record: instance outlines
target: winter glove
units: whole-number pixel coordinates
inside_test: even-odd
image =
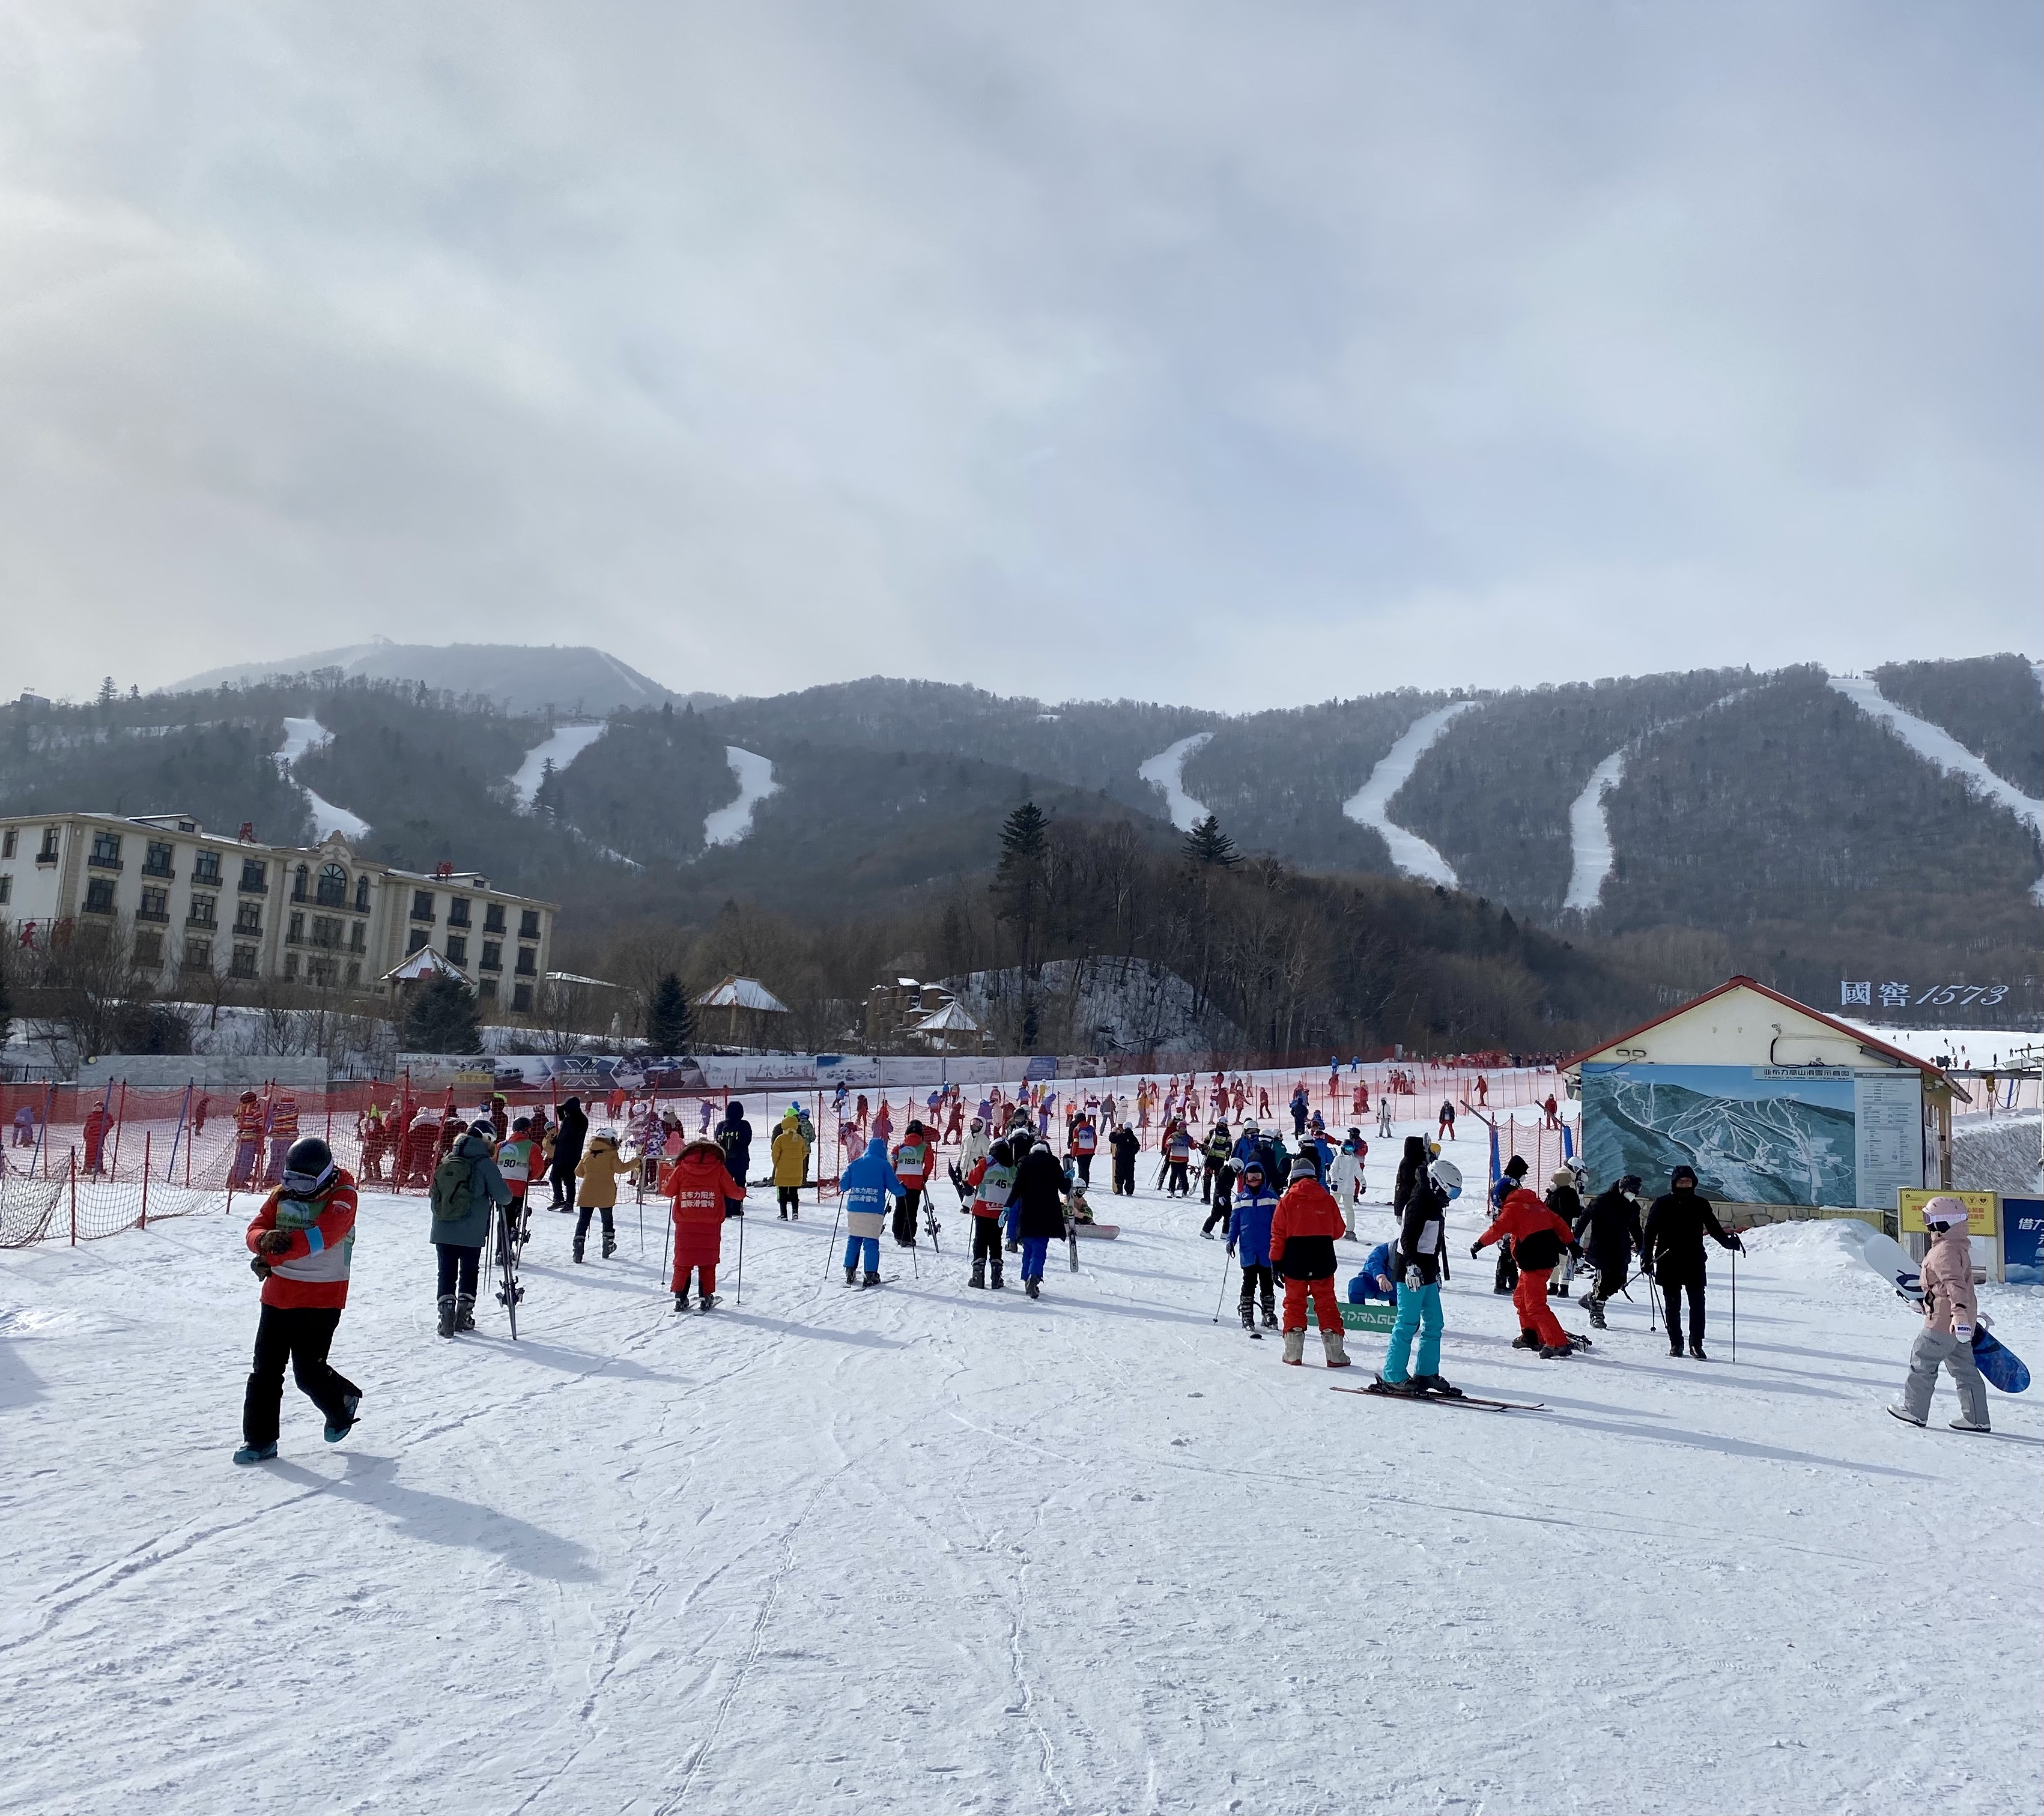
[[[1231,1241],[1226,1245],[1226,1252],[1231,1259],[1234,1256],[1235,1252],[1235,1245]]]
[[[282,1254],[290,1247],[292,1238],[290,1231],[274,1228],[264,1232],[258,1241],[258,1252],[272,1255]]]
[[[1975,1328],[1973,1325],[1961,1323],[1954,1323],[1954,1335],[1962,1346],[1970,1347],[1974,1339]]]
[[[268,1263],[259,1256],[252,1257],[250,1264],[251,1270],[259,1280],[266,1281],[271,1276],[273,1271]]]
[[[1479,1257],[1484,1245],[1480,1240],[1472,1244],[1470,1252],[1473,1259]]]

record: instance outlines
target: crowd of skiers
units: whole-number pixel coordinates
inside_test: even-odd
[[[590,1134],[579,1102],[509,1118],[501,1098],[450,1133],[434,1121],[431,1185],[439,1335],[473,1329],[482,1252],[494,1241],[501,1298],[515,1313],[517,1259],[530,1235],[530,1195],[551,1180],[554,1209],[577,1214],[571,1252],[580,1265],[593,1219],[601,1219],[602,1257],[615,1253],[614,1206],[636,1164],[651,1167],[653,1189],[668,1201],[674,1311],[715,1307],[726,1224],[743,1215],[754,1135],[739,1100],[690,1138],[670,1113],[631,1132],[636,1163],[614,1127]],[[1281,1328],[1284,1362],[1302,1363],[1310,1301],[1330,1369],[1350,1366],[1335,1288],[1337,1240],[1358,1240],[1354,1213],[1365,1200],[1368,1142],[1354,1125],[1337,1146],[1300,1095],[1291,1104],[1293,1139],[1251,1117],[1235,1132],[1220,1119],[1200,1138],[1175,1104],[1159,1135],[1159,1182],[1167,1196],[1189,1197],[1197,1165],[1206,1239],[1220,1231],[1240,1277],[1238,1312],[1244,1330]],[[1705,1241],[1742,1253],[1685,1165],[1642,1211],[1642,1180],[1629,1173],[1584,1203],[1576,1169],[1558,1169],[1543,1196],[1527,1187],[1526,1161],[1513,1155],[1490,1190],[1488,1224],[1470,1246],[1472,1259],[1498,1247],[1494,1291],[1512,1296],[1521,1329],[1513,1346],[1560,1361],[1593,1341],[1565,1330],[1552,1308],[1581,1264],[1592,1277],[1579,1302],[1600,1330],[1609,1301],[1642,1277],[1664,1304],[1670,1355],[1706,1361]],[[237,1462],[275,1457],[284,1367],[326,1415],[326,1438],[338,1442],[353,1423],[361,1395],[327,1360],[347,1292],[356,1186],[319,1138],[303,1138],[276,1158],[277,1182],[247,1231],[263,1300]],[[1124,1116],[1101,1136],[1091,1107],[1070,1108],[1062,1160],[1051,1148],[1047,1100],[1025,1095],[973,1117],[949,1171],[971,1226],[969,1287],[1002,1290],[1009,1256],[1030,1298],[1041,1296],[1049,1247],[1091,1223],[1091,1161],[1106,1147],[1115,1194],[1133,1193],[1142,1140]],[[1385,1360],[1369,1392],[1462,1397],[1440,1373],[1447,1214],[1462,1180],[1435,1142],[1407,1136],[1392,1194],[1397,1234],[1371,1250],[1348,1296],[1396,1306]],[[937,1127],[912,1115],[893,1149],[877,1125],[838,1181],[845,1286],[880,1285],[882,1237],[912,1250],[939,1230],[930,1188],[939,1166]],[[1940,1366],[1953,1373],[1961,1397],[1961,1430],[1985,1429],[1986,1404],[1970,1350],[1976,1315],[1962,1204],[1934,1200],[1940,1243],[1923,1272],[1927,1318],[1898,1417],[1922,1424]],[[769,1148],[780,1218],[798,1221],[816,1136],[809,1117],[793,1103],[781,1115]]]

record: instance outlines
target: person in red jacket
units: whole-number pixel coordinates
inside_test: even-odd
[[[356,1213],[355,1182],[348,1172],[337,1167],[325,1141],[313,1136],[299,1140],[288,1153],[281,1181],[247,1227],[246,1239],[262,1288],[259,1325],[243,1411],[243,1444],[232,1459],[239,1465],[264,1462],[277,1457],[283,1373],[288,1360],[299,1388],[325,1414],[325,1441],[340,1442],[355,1423],[362,1392],[330,1366],[328,1354],[347,1298]]]
[[[83,1125],[84,1163],[87,1176],[96,1177],[104,1170],[104,1143],[114,1120],[104,1102],[94,1105],[85,1118]]]
[[[713,1140],[701,1138],[687,1142],[668,1171],[663,1189],[673,1200],[674,1258],[671,1285],[677,1313],[688,1309],[690,1273],[697,1276],[699,1311],[707,1312],[717,1304],[716,1278],[728,1200],[741,1200],[746,1196],[743,1182],[732,1179],[726,1167],[724,1150]]]
[[[270,1153],[263,1183],[274,1186],[280,1181],[289,1150],[298,1141],[300,1131],[298,1111],[294,1096],[287,1090],[278,1095],[272,1103],[268,1127]]]
[[[1334,1242],[1346,1234],[1345,1218],[1333,1195],[1320,1183],[1312,1160],[1303,1154],[1293,1162],[1289,1182],[1274,1214],[1269,1242],[1272,1267],[1284,1279],[1283,1361],[1302,1366],[1308,1294],[1311,1293],[1329,1369],[1350,1366],[1344,1346],[1344,1330],[1334,1285],[1336,1261]]]
[[[236,1146],[229,1184],[241,1188],[252,1184],[267,1120],[266,1113],[254,1090],[245,1090],[240,1094],[236,1111]]]
[[[1521,1334],[1513,1347],[1537,1350],[1545,1359],[1558,1359],[1571,1354],[1576,1346],[1588,1347],[1588,1338],[1570,1338],[1548,1306],[1547,1287],[1551,1270],[1565,1252],[1579,1252],[1570,1226],[1531,1191],[1521,1186],[1506,1196],[1494,1221],[1472,1246],[1473,1257],[1490,1243],[1509,1237],[1520,1276],[1512,1296],[1521,1323]]]

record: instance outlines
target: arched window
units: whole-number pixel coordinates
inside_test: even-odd
[[[317,888],[317,902],[323,906],[344,906],[347,900],[348,877],[344,868],[336,862],[328,862],[320,871]]]
[[[369,907],[369,878],[365,875],[358,878],[355,894],[355,906],[357,912],[367,912]]]

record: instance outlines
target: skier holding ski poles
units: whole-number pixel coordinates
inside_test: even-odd
[[[880,1285],[879,1240],[886,1217],[888,1196],[901,1197],[906,1190],[888,1160],[886,1141],[876,1135],[868,1140],[864,1153],[844,1169],[840,1181],[840,1196],[848,1233],[843,1261],[846,1287],[859,1284],[859,1264],[863,1259],[865,1287]]]
[[[1670,1191],[1655,1200],[1646,1219],[1642,1246],[1643,1265],[1656,1281],[1663,1296],[1671,1357],[1681,1356],[1681,1300],[1686,1292],[1689,1316],[1689,1356],[1698,1361],[1708,1360],[1703,1347],[1705,1328],[1705,1260],[1703,1244],[1706,1233],[1723,1248],[1744,1252],[1741,1240],[1723,1231],[1708,1200],[1699,1194],[1695,1169],[1684,1164],[1670,1172]]]

